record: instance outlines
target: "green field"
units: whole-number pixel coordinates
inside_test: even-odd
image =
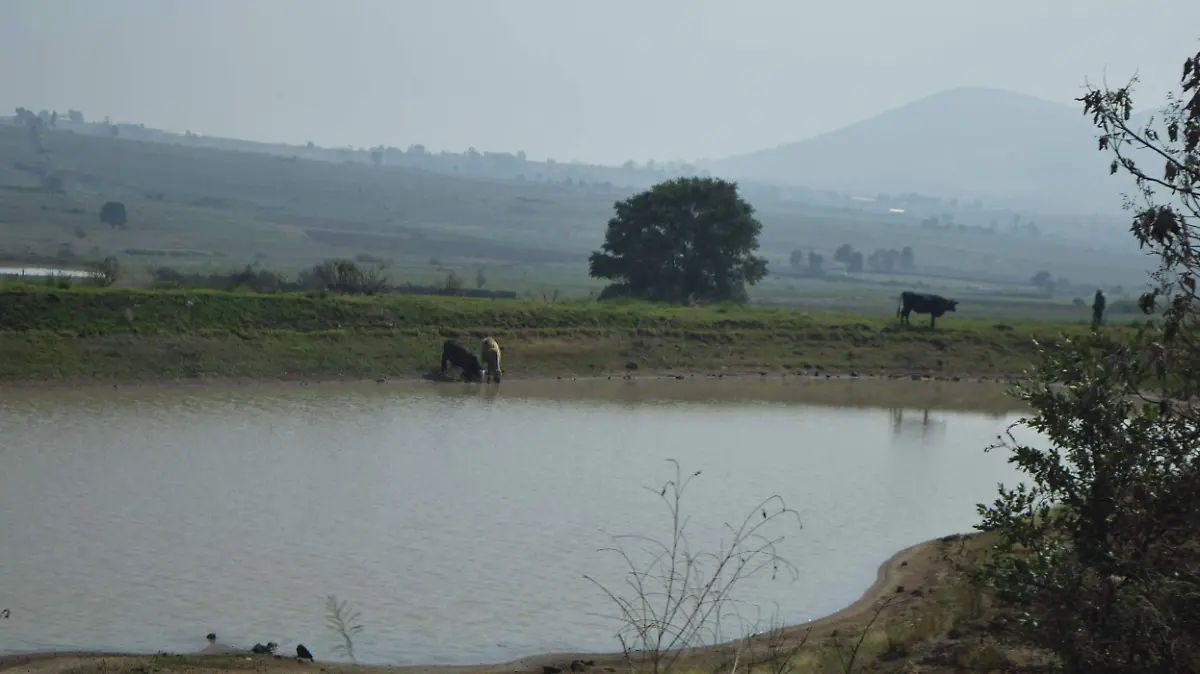
[[[205,291],[154,291],[9,285],[0,290],[0,379],[9,381],[156,380],[207,378],[338,378],[419,377],[438,367],[441,341],[452,336],[477,351],[482,336],[494,335],[504,347],[505,370],[512,376],[604,376],[629,374],[736,374],[755,373],[965,376],[1020,374],[1034,356],[1033,336],[1046,340],[1087,331],[1086,325],[947,317],[936,331],[902,327],[892,318],[808,312],[784,308],[717,306],[688,308],[582,301],[495,300],[395,295],[368,297],[292,294],[258,294]]]
[[[390,276],[395,283],[441,284],[452,270],[473,287],[480,267],[488,289],[513,290],[529,298],[585,297],[602,286],[587,276],[586,255],[600,244],[614,202],[634,192],[609,182],[549,180],[530,162],[529,177],[497,178],[349,161],[339,163],[293,156],[104,137],[60,130],[44,132],[39,153],[22,127],[0,126],[0,261],[43,259],[76,266],[110,254],[121,259],[125,286],[146,285],[149,267],[167,266],[183,270],[225,271],[251,264],[292,274],[328,257],[368,257],[391,261]],[[1086,311],[1070,305],[1076,296],[1088,301],[1096,286],[1123,288],[1109,294],[1111,304],[1134,296],[1145,281],[1146,260],[1131,246],[1120,251],[1089,243],[1075,219],[1038,216],[1042,236],[1007,230],[1008,215],[964,208],[948,213],[963,228],[928,229],[919,212],[893,213],[869,203],[794,203],[752,186],[745,190],[764,224],[762,250],[775,272],[751,293],[755,302],[867,313],[894,312],[895,296],[908,287],[959,297],[964,315],[1065,320],[1086,319]],[[832,261],[834,249],[847,242],[867,254],[877,248],[914,247],[917,271],[910,274],[860,274],[834,281],[789,277],[788,258],[792,250],[819,251],[832,275],[841,277],[841,266]],[[1040,269],[1071,281],[1052,301],[1037,297],[1028,279]],[[99,207],[107,200],[122,200],[129,212],[128,227],[116,230],[98,221]]]

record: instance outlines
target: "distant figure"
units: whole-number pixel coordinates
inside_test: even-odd
[[[212,632],[211,632],[206,635],[206,639],[211,643],[211,642],[215,642],[217,638],[216,634]]]
[[[462,377],[467,381],[481,381],[485,372],[477,357],[467,349],[452,340],[446,340],[443,345],[443,350],[441,364],[441,373],[445,377],[449,364],[462,369]]]
[[[299,659],[312,661],[314,659],[311,653],[303,644],[299,644],[296,648],[296,652]]]
[[[1092,307],[1092,325],[1097,326],[1101,325],[1103,321],[1103,315],[1106,308],[1106,298],[1101,289],[1097,289],[1094,297],[1094,301]]]
[[[252,646],[251,652],[257,654],[274,654],[277,648],[277,644],[274,642],[269,642],[265,645],[257,642],[253,648]]]
[[[487,370],[487,380],[499,383],[502,375],[501,362],[501,351],[499,345],[493,338],[489,336],[484,339],[482,343],[481,354]]]
[[[948,312],[955,312],[958,302],[957,300],[949,299],[933,294],[927,294],[905,291],[900,294],[897,316],[907,325],[911,325],[909,321],[910,313],[915,312],[921,314],[926,313],[931,315],[931,330],[935,327],[936,318],[941,316]]]

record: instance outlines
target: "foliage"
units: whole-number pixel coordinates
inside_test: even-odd
[[[799,275],[815,278],[823,277],[825,273],[823,266],[825,257],[815,251],[808,252],[806,256],[800,248],[792,251],[789,257],[789,266],[793,272]]]
[[[71,276],[61,275],[46,276],[43,281],[43,286],[50,288],[63,290],[70,289],[74,284],[74,280]]]
[[[326,600],[326,625],[340,638],[341,642],[333,648],[334,652],[343,652],[353,661],[357,661],[354,654],[353,638],[365,628],[359,622],[361,616],[359,612],[351,609],[346,600],[339,601],[335,595],[327,595]]]
[[[671,459],[676,475],[659,489],[650,490],[662,499],[669,513],[670,528],[665,539],[658,540],[645,535],[614,536],[617,546],[607,549],[621,557],[627,568],[625,579],[629,595],[587,576],[615,606],[621,627],[617,634],[631,671],[658,673],[673,671],[685,649],[720,643],[720,625],[735,601],[734,590],[738,583],[759,573],[770,572],[773,579],[781,571],[796,579],[799,571],[776,551],[785,536],[770,531],[791,521],[800,526],[798,513],[788,507],[777,494],[754,506],[738,525],[727,525],[731,538],[714,551],[698,552],[691,550],[685,530],[689,520],[681,511],[683,495],[693,478],[700,476],[700,470],[685,477],[679,463]],[[634,542],[640,549],[632,552],[620,544],[625,541]]]
[[[1195,338],[1197,324],[1196,287],[1200,264],[1197,254],[1197,228],[1200,224],[1200,52],[1184,61],[1180,95],[1170,95],[1159,122],[1152,118],[1141,130],[1129,126],[1133,105],[1132,93],[1136,78],[1127,86],[1114,90],[1092,89],[1079,100],[1102,133],[1098,142],[1101,150],[1110,150],[1114,156],[1110,169],[1113,174],[1123,170],[1134,178],[1137,189],[1135,194],[1127,197],[1126,208],[1135,211],[1131,231],[1141,247],[1160,258],[1160,267],[1153,276],[1158,285],[1139,300],[1144,312],[1150,313],[1159,305],[1165,305],[1161,357],[1163,367],[1183,367],[1179,359],[1192,360],[1200,356],[1200,347]],[[1143,167],[1159,163],[1163,168],[1156,172]]]
[[[99,215],[100,220],[114,229],[121,228],[125,228],[127,224],[127,211],[124,203],[116,201],[109,201],[104,204],[101,209]]]
[[[373,295],[387,290],[389,281],[385,273],[386,263],[377,263],[370,266],[357,264],[350,259],[330,259],[314,266],[298,278],[299,286],[309,289],[336,293]]]
[[[1157,404],[1142,404],[1135,383],[1149,376],[1142,353],[1151,342],[1119,343],[1097,333],[1046,350],[1020,395],[1036,413],[1020,422],[1045,435],[1051,447],[1041,448],[1009,438],[1000,445],[1012,451],[1011,461],[1032,478],[1032,486],[1003,487],[992,506],[980,506],[981,529],[999,533],[994,557],[980,577],[996,589],[996,596],[1009,610],[1004,623],[1016,639],[1057,653],[1070,672],[1188,671],[1200,662],[1200,648],[1189,625],[1200,619],[1200,478],[1200,456],[1194,419]]]
[[[400,294],[409,295],[465,295],[476,297],[511,299],[517,297],[514,291],[465,290],[459,285],[457,289],[448,288],[443,282],[430,286],[391,285],[383,272],[389,264],[368,255],[359,255],[356,261],[334,259],[323,262],[292,277],[278,271],[254,265],[246,265],[240,270],[229,272],[187,272],[168,266],[149,267],[147,271],[152,279],[151,288],[158,290],[217,290],[226,292],[281,293],[315,292],[348,295]]]
[[[842,244],[835,252],[833,259],[838,262],[842,263],[845,267],[847,272],[852,274],[864,272],[864,259],[863,255],[860,251],[856,251],[850,244]]]
[[[1047,296],[1052,296],[1056,289],[1056,284],[1050,272],[1041,270],[1030,278],[1030,283],[1036,287],[1038,291]]]
[[[809,253],[808,258],[808,269],[810,274],[814,276],[824,276],[824,257],[814,251]]]
[[[1171,98],[1163,116],[1164,138],[1151,122],[1143,129],[1130,128],[1133,83],[1117,90],[1091,90],[1079,100],[1100,131],[1099,149],[1113,152],[1112,173],[1122,169],[1134,178],[1139,191],[1126,204],[1136,211],[1131,229],[1139,243],[1161,259],[1154,289],[1140,300],[1146,314],[1163,302],[1162,329],[1144,328],[1134,340],[1116,340],[1102,331],[1046,349],[1020,395],[1035,412],[1024,424],[1044,434],[1051,446],[1040,448],[1011,439],[1001,445],[1012,450],[1011,460],[1031,477],[1034,485],[1003,489],[993,506],[981,506],[982,528],[999,534],[993,557],[977,577],[992,586],[1005,610],[1002,623],[1011,638],[1056,654],[1063,669],[1070,672],[1193,672],[1200,669],[1200,646],[1195,625],[1200,624],[1200,447],[1195,402],[1200,379],[1200,347],[1195,338],[1197,321],[1195,228],[1200,222],[1200,56],[1185,61],[1181,96]],[[1160,174],[1144,170],[1135,157],[1150,157],[1164,166]],[[1148,401],[1141,392],[1148,383],[1156,387],[1158,399]]]
[[[880,248],[875,250],[866,260],[866,265],[872,272],[881,273],[894,273],[900,269],[901,257],[901,252],[895,249],[884,249]]]
[[[762,225],[754,216],[754,208],[737,194],[737,184],[714,178],[681,178],[660,183],[648,190],[615,204],[615,216],[609,221],[603,247],[589,256],[589,268],[591,277],[614,281],[601,297],[630,297],[675,303],[697,300],[720,301],[745,301],[745,285],[753,285],[766,276],[767,266],[765,259],[755,256]]]

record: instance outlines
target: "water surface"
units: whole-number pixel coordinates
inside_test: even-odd
[[[992,385],[945,382],[807,382],[793,379],[765,381],[505,382],[502,387],[460,384],[346,385],[0,391],[0,605],[13,611],[0,633],[0,650],[87,649],[143,651],[199,649],[210,630],[234,646],[274,639],[286,650],[303,641],[321,658],[330,658],[335,639],[324,627],[324,596],[333,593],[357,606],[366,627],[355,644],[360,662],[476,664],[559,650],[615,650],[609,606],[584,573],[617,584],[621,566],[597,549],[611,543],[606,533],[670,533],[656,491],[671,474],[668,457],[701,472],[685,501],[695,548],[715,545],[723,522],[738,520],[758,501],[775,492],[800,513],[804,529],[790,534],[782,551],[800,570],[799,579],[751,582],[740,588],[746,615],[756,606],[793,624],[831,613],[860,597],[887,556],[923,539],[972,529],[975,502],[992,501],[997,481],[1017,481],[1003,454],[982,451],[1019,413],[1015,403]]]

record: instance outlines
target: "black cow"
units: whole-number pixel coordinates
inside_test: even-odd
[[[900,294],[897,316],[907,325],[911,325],[909,321],[910,313],[931,314],[931,329],[934,328],[936,318],[941,316],[948,312],[955,312],[959,301],[936,295],[905,291]]]
[[[441,372],[444,377],[447,372],[448,365],[452,365],[461,369],[463,378],[468,381],[482,381],[484,370],[478,358],[463,346],[451,340],[444,341],[441,363]]]

